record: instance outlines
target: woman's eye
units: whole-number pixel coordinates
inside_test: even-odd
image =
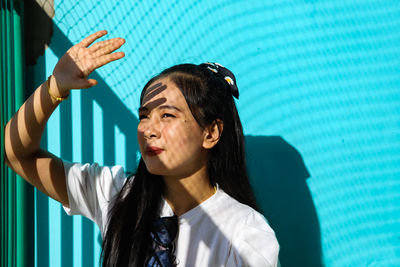
[[[166,118],[175,117],[173,114],[165,113],[162,115],[162,118]]]

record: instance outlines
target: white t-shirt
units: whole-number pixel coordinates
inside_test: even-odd
[[[252,208],[237,201],[218,188],[216,193],[201,204],[178,217],[179,225],[179,230],[176,243],[176,260],[179,266],[254,266],[258,267],[267,266],[278,266],[278,260],[279,246],[274,233],[263,216]],[[69,208],[63,207],[69,215],[80,214],[95,222],[99,227],[103,236],[111,199],[120,191],[126,179],[125,172],[121,166],[107,167],[102,167],[97,164],[81,164],[64,162],[69,203]],[[173,211],[165,200],[159,216],[173,216]]]

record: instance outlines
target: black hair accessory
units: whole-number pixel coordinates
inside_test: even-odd
[[[210,70],[214,73],[219,77],[225,80],[230,86],[232,95],[236,98],[238,99],[239,97],[239,93],[238,88],[236,84],[236,80],[234,74],[228,69],[221,65],[222,64],[216,63],[207,62],[199,65],[200,66],[205,67]]]

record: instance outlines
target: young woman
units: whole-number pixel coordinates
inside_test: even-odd
[[[142,157],[135,175],[128,177],[120,166],[109,167],[65,162],[39,147],[40,140],[47,120],[60,102],[67,98],[71,89],[93,87],[97,82],[86,77],[96,68],[123,57],[123,52],[113,52],[124,44],[124,39],[116,38],[91,44],[97,39],[105,35],[106,31],[100,31],[86,38],[80,43],[74,46],[60,59],[48,81],[42,84],[7,124],[5,130],[5,152],[8,165],[33,185],[49,196],[62,203],[68,214],[81,214],[96,222],[100,227],[103,238],[102,262],[104,266],[277,266],[279,247],[274,233],[264,218],[257,210],[256,202],[248,181],[244,156],[244,139],[241,124],[233,98],[238,96],[235,78],[229,70],[218,64],[211,63],[178,65],[165,70],[147,83],[142,91],[139,111],[138,140]]]

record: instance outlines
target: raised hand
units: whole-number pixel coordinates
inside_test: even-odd
[[[122,46],[126,41],[122,38],[115,38],[98,42],[92,45],[92,43],[101,37],[107,34],[107,31],[103,30],[90,35],[77,44],[71,47],[61,58],[56,65],[53,71],[53,76],[50,82],[50,87],[54,95],[61,96],[69,95],[69,89],[78,89],[91,87],[97,84],[97,81],[93,79],[88,79],[89,74],[98,68],[110,62],[124,57],[124,52],[113,52]]]

